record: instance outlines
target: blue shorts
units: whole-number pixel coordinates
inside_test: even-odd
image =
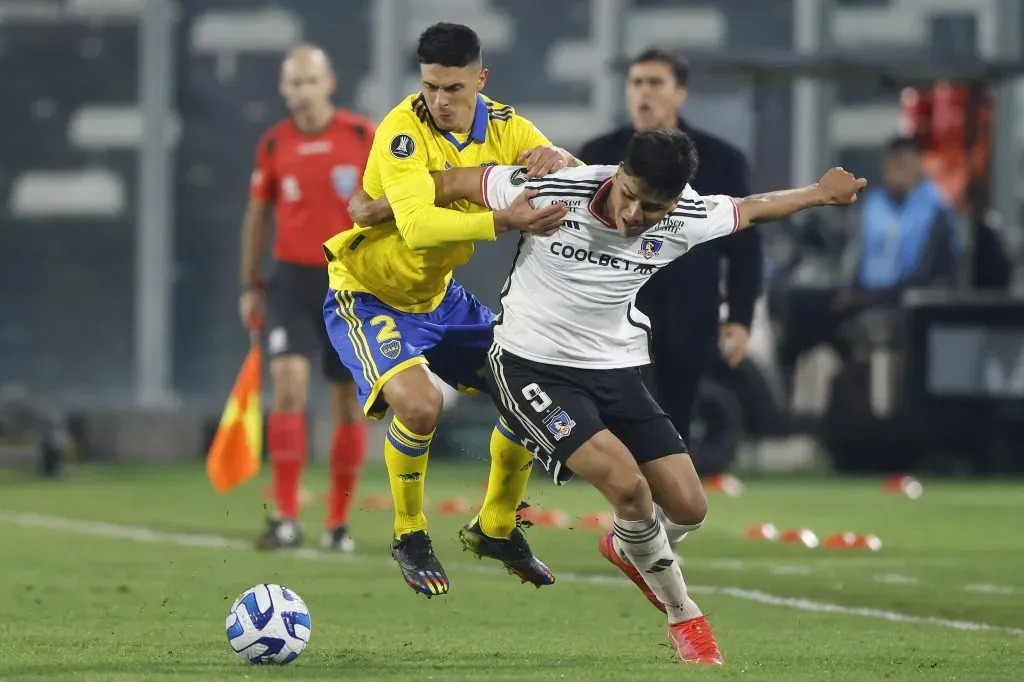
[[[452,281],[440,305],[430,313],[410,313],[397,310],[369,293],[329,290],[323,309],[327,333],[341,361],[353,376],[364,413],[371,419],[381,419],[388,409],[380,390],[388,380],[403,370],[418,364],[429,364],[432,372],[447,383],[463,392],[488,391],[484,370],[493,335],[493,313],[460,285]]]

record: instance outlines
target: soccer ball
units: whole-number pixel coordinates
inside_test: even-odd
[[[311,632],[311,622],[308,608],[304,602],[295,592],[275,584],[259,584],[244,592],[231,606],[226,621],[226,634],[231,647],[240,658],[251,664],[287,664],[297,658],[307,645]]]

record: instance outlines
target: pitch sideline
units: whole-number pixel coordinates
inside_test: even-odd
[[[37,514],[0,511],[0,523],[13,526],[41,528],[89,536],[188,547],[240,550],[251,550],[251,543],[214,535],[166,532],[143,527],[80,520],[64,517]],[[984,623],[919,616],[886,610],[862,607],[853,607],[801,598],[780,596],[747,588],[690,585],[689,589],[695,594],[721,595],[762,604],[819,613],[828,613],[871,618],[899,623],[929,625],[959,630],[1005,632],[1024,637],[1024,629],[995,626]],[[561,581],[635,589],[630,581],[610,576],[560,573],[557,579]],[[289,555],[309,560],[330,560],[365,564],[380,563],[379,559],[356,555],[337,555],[310,549],[300,549]],[[454,564],[461,570],[487,574],[503,574],[503,570],[482,565]]]

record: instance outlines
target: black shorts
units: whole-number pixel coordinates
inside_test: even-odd
[[[493,399],[504,421],[560,485],[568,481],[573,474],[564,463],[574,452],[598,432],[607,429],[627,447],[639,464],[674,454],[687,453],[685,442],[645,386],[639,368],[605,369],[586,369],[539,363],[519,357],[492,345],[486,373]]]
[[[269,358],[293,354],[303,356],[312,363],[321,360],[324,375],[329,381],[344,382],[353,381],[351,375],[339,358],[327,334],[323,316],[323,305],[328,287],[327,268],[293,264],[278,261],[267,284],[265,328],[267,332],[266,347]]]

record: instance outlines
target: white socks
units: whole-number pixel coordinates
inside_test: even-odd
[[[689,532],[700,528],[703,524],[703,519],[700,523],[693,525],[681,525],[672,523],[667,517],[664,511],[658,504],[654,505],[656,516],[664,528],[670,544],[674,546],[683,540]]]
[[[702,615],[701,611],[688,595],[684,580],[667,535],[656,515],[652,514],[650,518],[638,521],[623,520],[615,516],[613,526],[615,549],[638,570],[655,595],[666,606],[669,622],[673,623],[691,619]]]

